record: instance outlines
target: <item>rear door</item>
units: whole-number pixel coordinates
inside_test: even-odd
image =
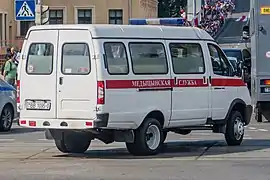
[[[60,30],[59,33],[58,54],[59,60],[58,59],[57,90],[58,96],[57,118],[62,118],[66,119],[70,118],[77,119],[87,119],[94,118],[96,114],[96,104],[97,90],[96,71],[95,60],[90,57],[94,55],[94,51],[90,32],[86,30]]]
[[[20,67],[20,103],[23,105],[20,114],[22,118],[50,118],[48,119],[56,118],[56,76],[57,49],[58,30],[36,30],[30,32],[29,36],[25,42],[22,52],[22,57]]]

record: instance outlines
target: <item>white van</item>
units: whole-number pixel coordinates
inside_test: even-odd
[[[251,100],[248,89],[242,79],[235,76],[231,66],[223,52],[209,34],[197,28],[189,27],[139,26],[125,25],[79,25],[48,25],[31,27],[27,34],[22,51],[22,58],[19,67],[18,93],[20,116],[20,125],[24,127],[48,129],[55,141],[57,148],[64,153],[82,153],[86,151],[92,139],[98,139],[106,143],[119,142],[125,142],[129,152],[134,155],[152,155],[158,153],[169,131],[181,134],[187,134],[194,130],[209,129],[216,133],[224,133],[228,145],[240,145],[244,135],[244,126],[249,125],[252,111]]]

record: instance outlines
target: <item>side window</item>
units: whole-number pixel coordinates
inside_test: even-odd
[[[91,69],[91,65],[89,49],[88,45],[85,43],[65,43],[62,47],[62,73],[68,75],[86,75],[90,73]]]
[[[233,70],[231,65],[226,57],[222,51],[216,45],[212,44],[208,44],[208,46],[212,63],[212,66],[214,74],[224,76],[233,76]]]
[[[44,75],[48,75],[52,73],[53,69],[53,53],[54,49],[53,44],[49,43],[32,43],[29,48],[26,67],[26,72],[29,74],[34,74],[39,75],[37,74]]]
[[[130,43],[129,45],[131,56],[132,66],[134,75],[135,74],[167,74],[168,72],[168,67],[165,50],[164,45],[161,43],[155,43],[142,42],[138,43]]]
[[[121,75],[127,74],[129,73],[128,62],[126,50],[125,46],[123,43],[115,42],[106,42],[105,44],[104,42],[104,47],[107,64],[107,70],[109,74],[115,75],[119,74],[117,75],[123,74]]]
[[[205,72],[205,68],[203,54],[200,44],[196,43],[170,43],[169,48],[170,46],[170,50],[173,66],[173,70],[175,74],[202,74]]]

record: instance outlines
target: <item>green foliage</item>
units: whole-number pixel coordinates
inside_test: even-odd
[[[185,9],[187,5],[187,0],[158,0],[159,4],[158,5],[158,17],[180,17],[180,9]]]

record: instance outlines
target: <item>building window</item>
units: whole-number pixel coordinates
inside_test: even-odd
[[[20,36],[26,36],[28,30],[33,24],[34,26],[34,22],[30,21],[20,21]]]
[[[109,24],[123,24],[123,10],[109,10]]]
[[[61,9],[59,10],[50,10],[49,13],[49,24],[63,24],[63,10]]]
[[[77,12],[78,13],[77,16],[78,20],[78,24],[92,24],[92,9],[78,9]]]

